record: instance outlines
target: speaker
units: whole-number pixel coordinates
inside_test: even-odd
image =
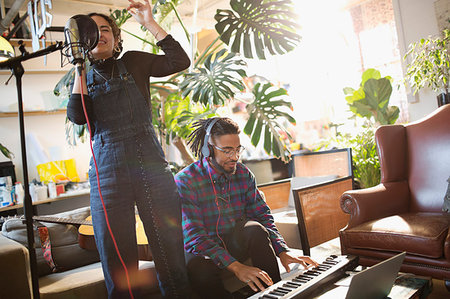
[[[203,145],[201,151],[203,157],[209,157],[211,154],[209,146],[209,139],[211,132],[212,129],[214,125],[220,118],[214,118],[208,126],[206,130],[206,133],[204,139]]]

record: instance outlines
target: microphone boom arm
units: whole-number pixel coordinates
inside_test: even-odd
[[[9,59],[3,62],[0,62],[0,69],[7,68],[11,68],[15,66],[18,63],[37,57],[43,56],[59,50],[63,50],[63,43],[59,41],[41,50],[31,53],[25,53],[19,56],[16,56]]]

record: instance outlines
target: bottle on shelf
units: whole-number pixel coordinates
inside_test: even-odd
[[[15,200],[17,204],[23,204],[24,198],[24,190],[22,185],[21,182],[16,182],[14,188]]]

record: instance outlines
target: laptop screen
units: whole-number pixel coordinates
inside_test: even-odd
[[[384,298],[390,293],[406,254],[406,252],[397,255],[379,263],[356,274],[352,277],[346,297],[346,299],[358,299],[362,298],[369,299],[374,298],[372,299]]]

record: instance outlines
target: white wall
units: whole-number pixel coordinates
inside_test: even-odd
[[[416,42],[431,35],[435,35],[439,33],[434,6],[435,0],[393,0],[393,3],[400,47],[400,53],[403,58],[410,44]],[[411,91],[408,95],[408,104],[409,120],[414,121],[419,119],[430,113],[437,108],[437,104],[436,93],[430,90],[424,90],[413,96]],[[407,61],[403,61],[403,68],[406,69]]]

